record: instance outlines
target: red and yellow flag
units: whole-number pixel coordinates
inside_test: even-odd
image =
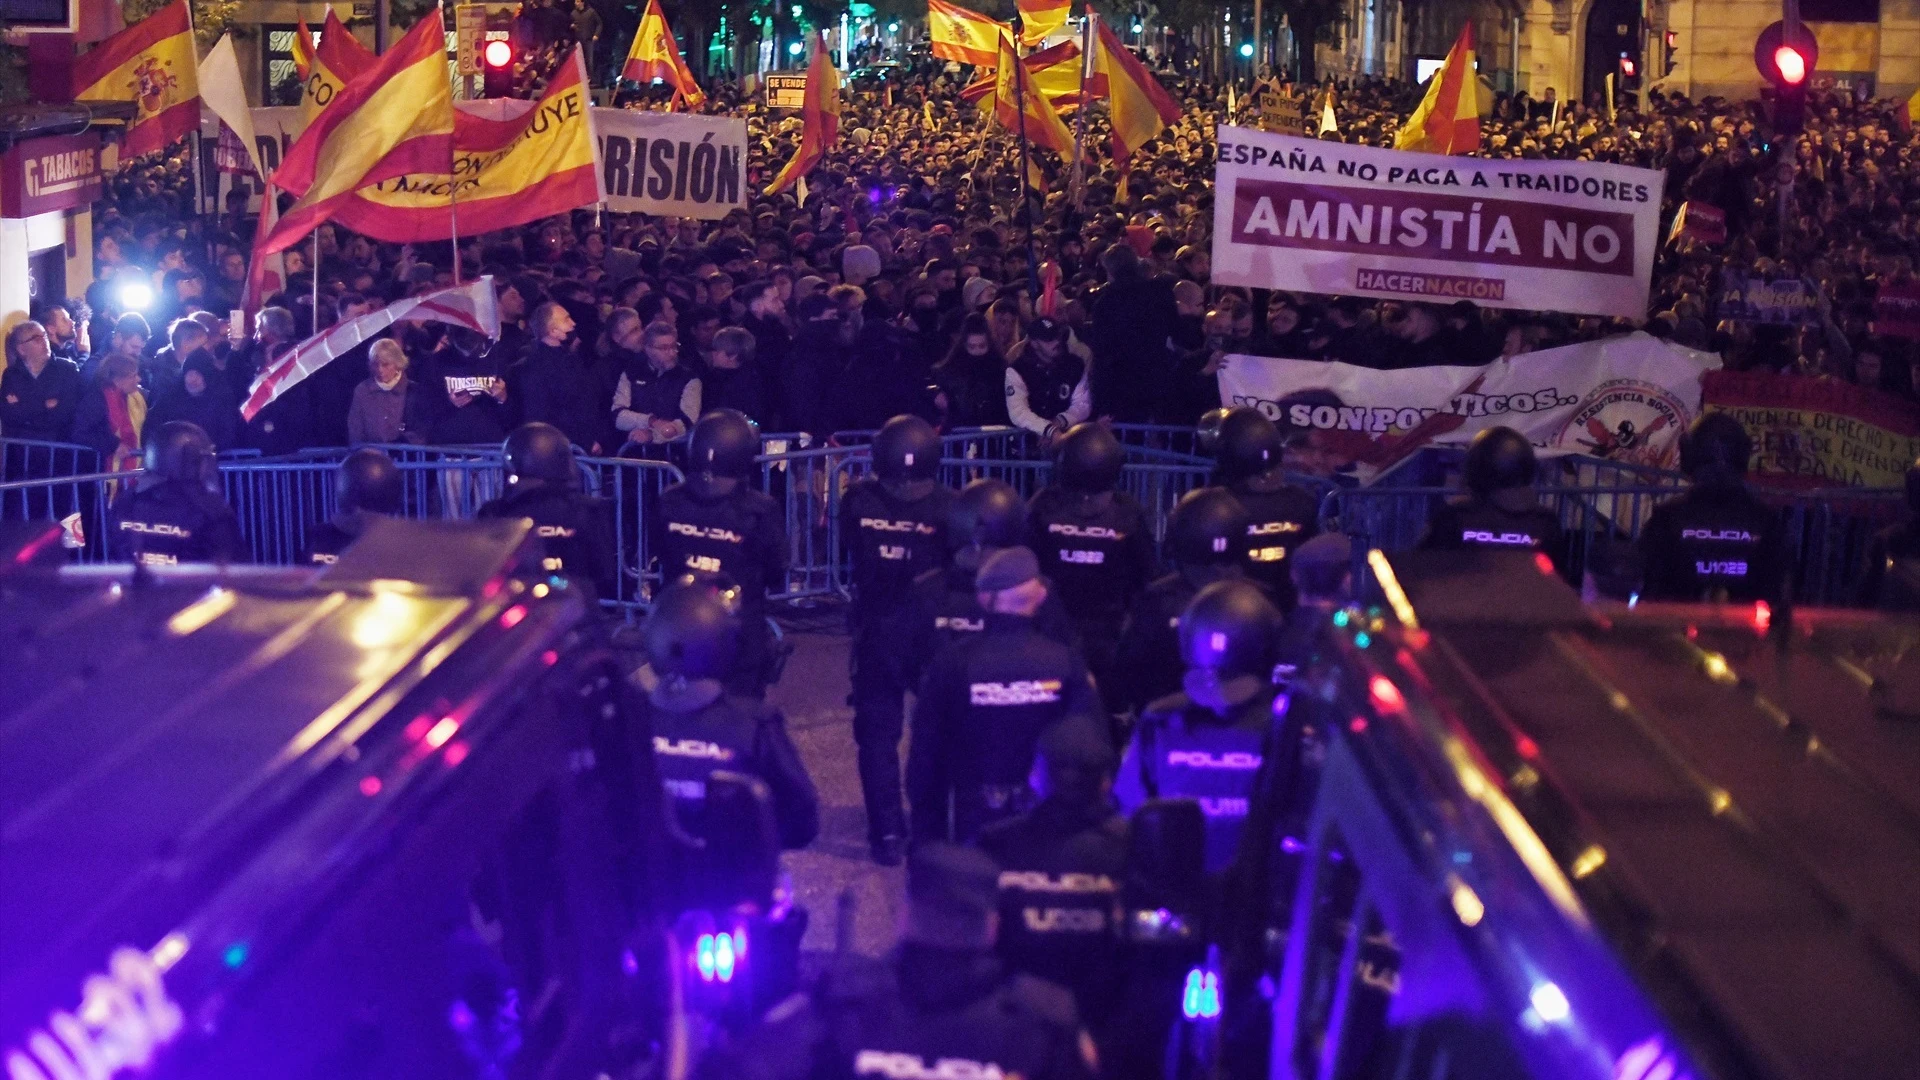
[[[1467,154],[1480,147],[1479,100],[1474,64],[1473,24],[1465,22],[1442,67],[1430,80],[1425,97],[1396,135],[1394,148],[1444,154]]]
[[[364,235],[392,243],[444,242],[452,233],[456,217],[461,235],[475,235],[519,226],[600,202],[600,176],[595,164],[584,61],[577,47],[571,61],[561,67],[540,99],[515,118],[500,120],[460,111],[456,113],[452,173],[446,167],[395,177],[357,191],[343,200],[333,219]]]
[[[801,142],[793,157],[779,172],[765,190],[765,194],[772,195],[790,186],[809,172],[831,146],[838,142],[841,105],[839,97],[841,77],[832,64],[823,34],[817,43],[808,73],[802,108],[802,131]]]
[[[127,101],[136,104],[136,116],[129,124],[120,152],[127,159],[158,150],[198,128],[200,119],[197,61],[187,0],[177,0],[133,26],[106,39],[76,60],[73,69],[75,101]]]
[[[946,0],[928,0],[928,25],[931,42],[930,50],[933,57],[990,68],[997,63],[997,41],[1004,34],[1010,32],[1008,25]]]
[[[684,100],[689,109],[699,108],[707,98],[697,85],[668,24],[658,0],[650,0],[632,42],[621,79],[647,84],[658,78],[676,89],[674,103]]]
[[[1082,53],[1077,42],[1065,41],[1022,58],[1021,63],[1031,75],[1033,84],[1057,111],[1065,113],[1083,103],[1081,72]],[[960,92],[962,99],[976,103],[991,96],[997,81],[997,73],[989,71],[983,73]],[[1085,82],[1084,101],[1098,100],[1106,96],[1104,77],[1089,77]]]
[[[1029,47],[1038,44],[1047,36],[1065,25],[1071,10],[1071,0],[1015,0],[1021,18],[1022,26],[1021,42]]]
[[[360,43],[330,7],[317,48],[311,45],[310,33],[301,24],[295,44],[295,64],[300,66],[305,42],[306,64],[301,70],[302,84],[301,118],[303,125],[311,124],[315,116],[331,102],[343,87],[378,62],[377,55]]]
[[[424,17],[372,67],[344,87],[290,147],[271,184],[298,197],[255,256],[287,248],[334,214],[340,200],[363,187],[410,173],[433,172],[449,168],[453,146],[454,113],[445,55],[445,31],[438,7]]]
[[[1052,149],[1061,154],[1071,154],[1073,147],[1073,136],[1042,92],[1035,86],[1033,77],[1024,64],[1016,61],[1011,35],[1003,35],[1000,40],[992,107],[994,115],[1000,125],[1035,145]]]
[[[297,23],[291,49],[292,57],[298,75],[304,85],[311,72],[315,51],[312,33],[302,17]]]
[[[1116,169],[1123,174],[1129,170],[1131,156],[1181,116],[1180,107],[1144,66],[1115,36],[1103,20],[1096,20],[1094,71],[1104,80],[1111,111],[1112,151]]]

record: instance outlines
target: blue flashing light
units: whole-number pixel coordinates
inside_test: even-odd
[[[1350,613],[1345,610],[1335,611],[1332,617],[1333,624],[1337,627],[1343,628],[1348,625],[1350,618]]]
[[[713,981],[717,967],[715,952],[714,934],[703,934],[697,939],[695,953],[695,964],[703,980],[709,982]]]
[[[244,965],[248,958],[250,951],[248,943],[244,941],[236,941],[228,946],[222,953],[222,960],[227,968],[236,969]]]
[[[1187,974],[1182,999],[1183,1015],[1189,1020],[1214,1018],[1219,1016],[1221,1009],[1217,972],[1202,968],[1194,968]]]
[[[731,933],[701,934],[695,941],[694,964],[704,982],[730,983],[745,960],[746,938],[744,929],[737,929]]]
[[[1371,637],[1366,631],[1357,632],[1354,638],[1354,642],[1356,646],[1362,649],[1368,648],[1371,643]]]

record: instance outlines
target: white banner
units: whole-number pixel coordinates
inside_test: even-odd
[[[608,210],[713,220],[746,206],[746,125],[743,119],[672,113],[595,108],[593,118],[603,173],[603,184]]]
[[[1490,307],[1632,317],[1646,316],[1664,172],[1604,163],[1469,158],[1398,151],[1223,126],[1219,127],[1212,274],[1217,284],[1443,303],[1465,299]]]
[[[1365,482],[1424,446],[1462,444],[1484,428],[1504,425],[1518,430],[1544,452],[1583,454],[1629,464],[1677,468],[1678,438],[1699,413],[1703,373],[1721,367],[1718,355],[1681,348],[1640,332],[1625,336],[1526,354],[1480,367],[1431,367],[1381,371],[1347,364],[1238,355],[1228,356],[1217,376],[1224,406],[1254,405],[1292,434],[1303,435],[1288,452],[1300,468],[1323,475],[1345,473]]]

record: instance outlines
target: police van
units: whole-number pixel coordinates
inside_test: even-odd
[[[578,591],[542,571],[527,522],[381,522],[324,572],[35,566],[48,538],[15,538],[0,576],[0,1074],[12,1080],[118,1077],[486,1077],[627,1075],[660,1068],[682,1050],[674,1002],[690,969],[671,942],[659,785],[648,738],[631,730],[619,669]]]

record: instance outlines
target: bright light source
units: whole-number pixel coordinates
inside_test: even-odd
[[[1484,904],[1471,887],[1462,882],[1456,881],[1451,892],[1451,902],[1456,915],[1463,925],[1470,927],[1477,926],[1486,914]]]
[[[494,68],[502,68],[507,66],[513,61],[512,46],[506,41],[496,40],[487,42],[483,52],[483,60],[486,66]]]
[[[1620,66],[1622,75],[1629,78],[1634,77],[1636,70],[1636,64],[1631,58],[1623,56],[1620,60]]]
[[[1251,58],[1253,54],[1254,50],[1251,43],[1243,43],[1239,48],[1239,53],[1244,58]]]
[[[1563,991],[1553,982],[1543,982],[1534,987],[1530,995],[1530,1001],[1535,1012],[1542,1020],[1551,1023],[1562,1022],[1570,1016],[1570,1004]]]
[[[801,42],[795,41],[788,46],[788,51],[791,56],[799,56],[803,51],[804,47]]]
[[[899,25],[897,22],[888,24],[888,33],[897,33],[899,29]]]
[[[1183,1015],[1189,1020],[1218,1017],[1221,1007],[1217,973],[1203,968],[1194,968],[1189,971],[1185,983],[1182,999]]]
[[[1774,61],[1784,83],[1795,87],[1803,82],[1807,73],[1806,59],[1800,51],[1789,45],[1781,45],[1774,51]]]
[[[1136,35],[1143,33],[1143,25],[1139,23],[1134,23],[1132,27],[1132,33]]]
[[[136,311],[144,311],[154,303],[154,291],[149,284],[139,281],[128,281],[120,286],[118,293],[121,306],[126,309]]]

